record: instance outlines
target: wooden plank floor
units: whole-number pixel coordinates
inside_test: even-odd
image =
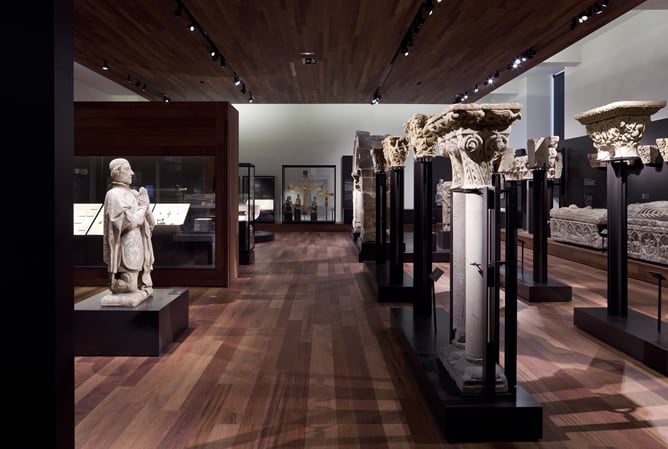
[[[549,256],[549,274],[573,286],[572,303],[518,303],[518,381],[544,408],[543,438],[540,442],[450,444],[445,441],[426,404],[390,328],[389,309],[401,305],[378,304],[357,259],[356,249],[347,232],[277,232],[274,241],[257,244],[254,264],[240,267],[240,278],[229,288],[190,288],[190,325],[188,331],[160,357],[75,357],[75,429],[77,449],[358,448],[585,449],[621,448],[664,449],[668,447],[668,379],[573,326],[573,306],[605,306],[606,272]],[[630,279],[629,290],[635,308],[656,317],[656,285]],[[438,306],[448,307],[449,278],[444,274],[436,284]],[[76,288],[75,301],[86,298],[100,289]],[[438,266],[448,273],[448,264],[438,262]],[[530,269],[530,257],[525,258],[525,270]]]

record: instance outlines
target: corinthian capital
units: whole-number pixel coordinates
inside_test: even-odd
[[[642,137],[647,126],[650,122],[650,116],[655,113],[666,105],[666,101],[618,101],[574,115],[574,118],[584,125],[589,136],[598,152],[597,159],[603,161],[619,159],[638,158],[637,146]]]

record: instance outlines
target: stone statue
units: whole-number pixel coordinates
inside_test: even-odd
[[[291,195],[287,195],[287,197],[284,206],[284,222],[292,222],[293,220],[293,205]]]
[[[300,195],[301,194],[297,194],[294,205],[294,217],[293,217],[296,222],[301,221],[302,211],[302,201]]]
[[[447,181],[440,179],[436,187],[437,195],[441,198],[442,214],[442,231],[451,231],[450,213],[452,206],[452,199],[450,190],[451,188],[452,182]]]
[[[134,173],[128,161],[122,158],[116,158],[109,163],[112,185],[106,194],[104,202],[104,224],[103,257],[108,269],[110,282],[109,287],[112,293],[103,297],[100,303],[104,306],[136,306],[150,296],[153,291],[151,272],[153,268],[154,256],[151,239],[155,221],[151,209],[147,190],[141,186],[138,191],[130,187]]]
[[[317,221],[317,213],[318,209],[317,198],[314,196],[313,196],[311,204],[311,221]]]

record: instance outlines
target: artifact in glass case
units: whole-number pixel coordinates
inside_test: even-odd
[[[336,167],[332,165],[283,165],[283,191],[282,196],[286,202],[288,197],[300,199],[299,212],[297,212],[297,200],[295,202],[292,216],[289,216],[285,204],[283,208],[283,223],[300,222],[335,222],[336,218],[335,206],[336,202]]]
[[[74,203],[73,208],[73,223],[74,227],[73,231],[74,235],[86,235],[93,224],[102,207],[102,203]]]
[[[215,268],[215,228],[216,212],[214,187],[214,156],[136,156],[128,159],[131,164],[134,175],[132,182],[145,187],[156,223],[153,230],[152,243],[156,254],[161,255],[154,265],[158,268]],[[111,183],[108,166],[112,158],[103,156],[75,156],[74,165],[79,175],[74,178],[74,200],[78,208],[93,208],[102,202]],[[105,268],[102,249],[104,205],[85,233],[81,233],[85,225],[75,219],[75,266],[83,268]]]

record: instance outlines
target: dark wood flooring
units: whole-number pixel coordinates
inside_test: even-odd
[[[568,449],[666,449],[668,445],[668,378],[574,327],[573,308],[605,306],[606,271],[549,256],[549,274],[574,287],[571,303],[518,303],[518,381],[544,408],[543,440],[537,442],[448,444],[440,432],[390,328],[390,308],[400,306],[378,304],[357,257],[356,247],[346,232],[276,232],[274,241],[256,244],[255,264],[241,266],[239,279],[229,288],[190,288],[190,329],[158,357],[75,357],[75,428],[77,449],[353,448]],[[633,308],[656,317],[657,286],[630,278],[629,291]],[[436,282],[438,306],[448,308],[448,263],[436,263],[447,273]],[[75,288],[75,301],[89,297],[100,288]],[[530,269],[530,257],[526,256],[525,270]]]

